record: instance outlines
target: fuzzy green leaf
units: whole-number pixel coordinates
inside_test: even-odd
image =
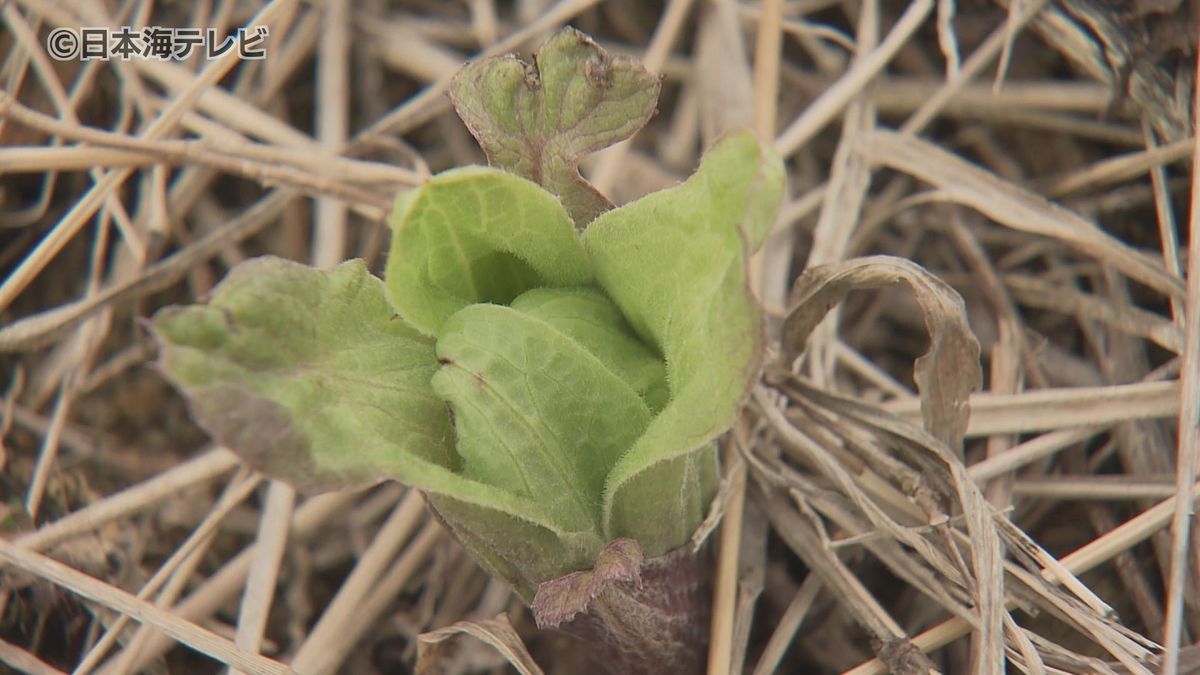
[[[472,512],[495,529],[505,522],[513,532],[526,532],[525,547],[540,541],[551,550],[567,551],[582,561],[601,544],[593,531],[574,532],[535,501],[456,474],[457,463],[446,404],[433,393],[429,380],[438,367],[433,343],[398,318],[387,303],[382,282],[370,275],[362,261],[349,261],[327,272],[282,259],[268,257],[250,260],[233,269],[215,291],[209,304],[165,308],[154,317],[153,328],[160,345],[160,370],[186,395],[196,420],[217,440],[269,475],[303,487],[324,489],[391,478],[401,480]],[[546,554],[525,551],[526,558]]]
[[[456,109],[493,164],[538,183],[561,198],[577,224],[582,227],[613,205],[578,174],[579,158],[629,137],[653,116],[660,86],[659,80],[631,58],[611,57],[583,33],[567,27],[543,45],[530,65],[511,55],[489,58],[469,64],[457,75],[448,90]]]
[[[604,514],[607,536],[635,538],[655,557],[684,542],[702,519],[714,478],[711,441],[730,426],[760,365],[763,336],[762,318],[748,287],[745,261],[768,233],[783,192],[782,161],[746,131],[727,135],[706,154],[696,174],[680,186],[654,194],[601,216],[585,231],[584,240],[599,283],[641,337],[664,355],[672,399],[609,475]]]
[[[437,335],[444,320],[465,306],[482,302],[505,304],[531,288],[585,285],[591,281],[590,266],[567,213],[554,197],[531,182],[498,170],[474,166],[441,173],[398,199],[390,220],[394,232],[386,272],[388,298],[403,318],[427,335]]]
[[[547,322],[513,308],[480,304],[459,311],[445,323],[437,344],[437,355],[444,365],[433,378],[433,389],[452,406],[464,476],[537,500],[559,522],[575,532],[591,527],[600,532],[598,518],[605,478],[617,460],[647,426],[651,414],[640,396],[583,346]]]
[[[161,345],[160,369],[189,397],[196,417],[214,437],[273,474],[285,475],[300,485],[335,486],[378,478],[381,466],[389,466],[389,457],[366,454],[368,448],[385,455],[400,451],[448,469],[456,468],[452,434],[445,408],[427,384],[437,366],[433,343],[396,318],[385,300],[381,283],[369,274],[361,260],[348,262],[327,273],[278,258],[258,258],[236,267],[218,287],[209,304],[166,308],[157,314],[153,323]]]
[[[514,512],[479,506],[477,500],[469,501],[432,493],[428,495],[430,505],[470,553],[488,570],[511,584],[526,602],[531,602],[538,585],[570,571],[589,567],[605,543],[596,530],[570,531],[548,527],[529,518],[511,515]],[[486,490],[496,490],[490,486],[482,485]]]
[[[595,356],[643,398],[652,413],[657,414],[666,403],[668,396],[664,364],[661,357],[645,345],[632,330],[616,306],[601,292],[588,288],[551,289],[543,288],[532,290],[518,297],[512,304],[513,308],[541,319],[576,341]]]

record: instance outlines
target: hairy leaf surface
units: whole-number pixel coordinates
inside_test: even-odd
[[[469,167],[445,172],[399,198],[391,216],[393,236],[386,272],[388,298],[404,319],[427,335],[437,335],[443,322],[462,307],[481,302],[506,304],[530,288],[588,285],[592,278],[589,264],[569,217],[557,199],[528,180],[491,168]]]
[[[437,355],[444,365],[433,378],[433,389],[452,406],[464,475],[539,501],[557,520],[573,530],[600,529],[598,517],[605,477],[621,455],[648,424],[651,413],[637,393],[576,341],[543,320],[509,307],[479,304],[460,311],[446,323],[437,344]]]
[[[665,552],[660,543],[685,541],[708,507],[697,493],[712,491],[705,481],[712,439],[729,427],[760,364],[763,335],[761,315],[747,287],[746,258],[766,237],[782,194],[783,176],[781,160],[746,131],[726,136],[706,154],[696,174],[682,185],[649,196],[599,217],[583,235],[598,281],[637,332],[664,355],[671,400],[610,474],[605,504],[606,535],[642,541],[651,557]],[[668,475],[682,485],[667,515],[654,508],[655,485]],[[672,470],[664,465],[679,461]]]
[[[438,367],[433,342],[397,318],[385,299],[382,282],[370,275],[362,261],[352,260],[326,272],[276,257],[249,259],[231,271],[207,304],[163,309],[152,322],[160,345],[160,369],[188,398],[194,417],[213,437],[268,474],[305,488],[326,489],[393,478],[464,504],[514,528],[533,528],[573,550],[595,548],[594,534],[578,534],[535,501],[456,474],[458,466],[446,405],[433,391],[429,380]]]
[[[612,301],[596,289],[584,288],[555,289],[544,288],[531,290],[514,300],[512,307],[547,322],[588,350],[643,398],[653,414],[659,412],[667,401],[668,393],[663,359],[639,339]]]

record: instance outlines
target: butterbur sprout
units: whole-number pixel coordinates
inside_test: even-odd
[[[467,65],[452,84],[452,100],[494,166],[452,169],[399,196],[391,217],[392,245],[383,281],[356,260],[326,271],[271,257],[249,260],[231,271],[207,304],[162,310],[154,319],[163,372],[188,397],[194,417],[211,435],[270,476],[304,487],[332,488],[391,478],[420,489],[443,522],[484,567],[513,586],[543,626],[561,626],[592,639],[613,672],[686,672],[700,669],[707,598],[703,588],[703,560],[688,543],[711,506],[720,474],[714,440],[731,426],[762,363],[763,320],[747,284],[747,258],[764,240],[781,198],[784,176],[780,158],[748,132],[732,132],[713,145],[689,180],[615,209],[577,174],[578,157],[632,135],[652,115],[659,82],[631,60],[610,58],[586,37],[568,28],[540,49],[534,67],[507,56]]]

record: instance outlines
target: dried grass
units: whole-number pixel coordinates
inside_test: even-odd
[[[0,388],[0,494],[8,533],[0,541],[0,664],[28,673],[237,672],[483,672],[510,662],[521,672],[585,672],[577,647],[536,630],[503,586],[489,581],[427,515],[420,496],[391,487],[307,497],[246,471],[227,450],[207,448],[173,393],[144,365],[154,356],[136,322],[164,304],[201,298],[233,263],[266,251],[326,266],[355,255],[378,267],[390,200],[434,171],[482,159],[442,96],[449,77],[465,58],[531,47],[568,21],[666,78],[660,117],[634,139],[593,157],[584,168],[599,187],[626,200],[685,176],[705,144],[730,126],[753,126],[789,159],[789,198],[764,251],[752,260],[753,283],[771,318],[773,359],[727,444],[727,482],[721,493],[709,673],[933,672],[1107,673],[1200,672],[1200,611],[1195,602],[1200,537],[1192,525],[1200,446],[1200,242],[1200,162],[1193,131],[1198,3],[1133,0],[1120,12],[1100,0],[936,2],[558,0],[366,3],[60,3],[18,0],[0,6]],[[54,62],[43,49],[53,26],[271,25],[267,60]],[[972,394],[971,358],[969,326],[983,348],[983,389]]]

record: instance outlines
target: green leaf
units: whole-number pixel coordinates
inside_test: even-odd
[[[581,177],[577,169],[580,157],[632,136],[654,113],[661,82],[631,58],[611,57],[584,34],[567,27],[540,48],[530,65],[511,55],[489,58],[465,66],[450,84],[449,93],[460,117],[485,151],[491,163],[536,182],[560,197],[578,226],[583,227],[601,213],[613,205]]]
[[[605,534],[610,537],[629,537],[640,541],[652,557],[683,543],[703,517],[714,479],[711,442],[730,426],[760,365],[763,336],[762,317],[748,286],[745,261],[770,230],[783,190],[782,161],[746,131],[726,136],[706,154],[696,174],[680,186],[654,194],[599,217],[583,235],[597,279],[639,335],[664,355],[672,399],[609,475],[605,501]]]
[[[617,460],[647,426],[651,415],[641,397],[583,346],[547,322],[513,308],[480,304],[459,311],[445,323],[436,350],[443,366],[432,379],[433,389],[452,406],[464,476],[537,500],[565,528],[576,531],[592,528],[600,534],[599,514],[605,478]]]
[[[543,289],[530,290],[512,302],[513,308],[547,322],[588,350],[643,398],[652,413],[657,414],[667,402],[668,394],[663,359],[640,341],[612,301],[598,291],[589,288]]]
[[[712,441],[696,444],[700,433],[719,435],[732,423],[732,413],[727,422],[719,425],[711,420],[683,420],[676,418],[656,430],[650,429],[632,451],[644,453],[635,465],[625,461],[618,467],[625,475],[614,472],[609,482],[620,490],[610,490],[606,502],[605,523],[609,538],[637,534],[650,555],[662,555],[683,545],[689,540],[709,511],[719,480],[719,464],[716,444]],[[656,448],[646,444],[658,442],[665,444]]]
[[[160,369],[188,396],[197,420],[216,438],[265,470],[303,485],[326,487],[378,479],[380,468],[390,466],[392,453],[403,453],[451,470],[456,464],[449,421],[444,404],[427,384],[437,366],[433,343],[396,318],[384,297],[382,284],[368,273],[362,261],[349,261],[327,273],[279,258],[253,259],[235,268],[217,288],[209,305],[164,308],[152,322],[161,346]]]
[[[570,220],[560,203],[550,194],[529,181],[495,169],[471,167],[444,172],[428,180],[424,185],[399,197],[390,219],[393,235],[386,273],[388,300],[407,321],[427,335],[437,335],[444,320],[467,305],[483,302],[506,304],[530,288],[587,285],[591,280],[590,266]]]
[[[237,266],[215,290],[210,304],[165,308],[154,317],[153,328],[160,345],[160,370],[186,395],[196,420],[217,440],[272,477],[303,487],[323,489],[393,478],[425,490],[449,525],[480,548],[476,553],[531,599],[536,584],[592,560],[603,543],[593,523],[575,530],[535,500],[459,475],[447,405],[434,392],[429,381],[439,366],[433,343],[398,318],[386,301],[382,282],[370,275],[362,261],[349,261],[328,272],[267,256]]]
[[[526,603],[531,602],[538,585],[572,570],[590,568],[605,542],[594,529],[572,532],[545,526],[527,518],[517,517],[505,512],[441,494],[429,494],[429,504],[464,546],[486,569],[513,585]],[[487,485],[481,487],[494,491]]]

